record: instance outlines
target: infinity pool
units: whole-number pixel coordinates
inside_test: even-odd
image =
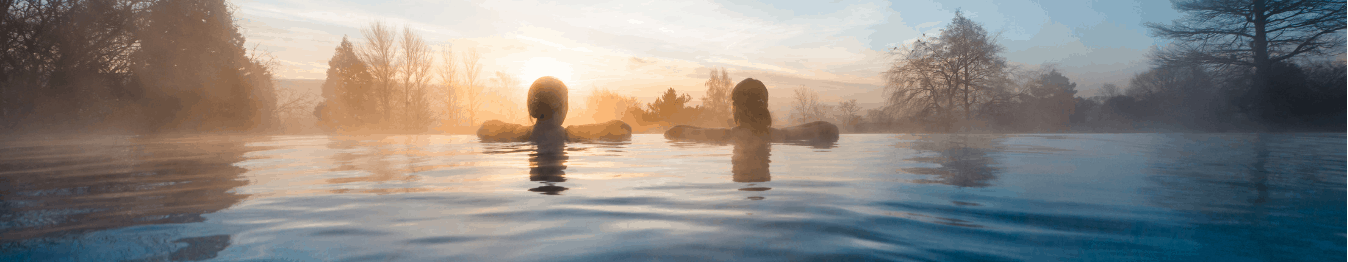
[[[0,261],[656,261],[753,260],[1076,261],[1345,261],[1345,135],[1337,134],[1057,134],[1049,135],[845,135],[835,144],[773,144],[747,151],[731,145],[671,142],[658,135],[637,135],[625,142],[569,143],[561,153],[541,153],[528,143],[480,143],[472,136],[252,136],[13,138],[0,144]]]

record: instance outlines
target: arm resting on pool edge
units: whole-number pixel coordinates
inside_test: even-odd
[[[532,131],[532,126],[527,126],[516,124],[507,123],[497,120],[491,120],[483,123],[477,132],[477,136],[483,141],[490,142],[521,142],[528,141]]]
[[[631,140],[632,128],[627,124],[619,120],[611,120],[606,122],[600,123],[581,125],[569,125],[565,129],[570,141],[581,140]]]
[[[826,142],[836,142],[839,137],[839,131],[836,125],[823,121],[818,121],[780,129],[769,129],[768,140],[772,142],[778,142],[804,140]],[[703,128],[692,126],[680,125],[672,128],[665,132],[665,138],[673,140],[684,140],[700,142],[726,142],[736,134],[748,135],[750,130],[740,127],[730,129],[720,128]]]
[[[676,140],[686,140],[702,142],[726,142],[730,137],[731,129],[721,128],[706,128],[684,125],[678,125],[671,128],[664,133],[664,137],[667,139]]]
[[[773,141],[785,141],[804,140],[826,142],[836,142],[839,138],[839,130],[835,124],[823,121],[818,121],[780,129],[773,129]]]
[[[631,126],[619,120],[613,120],[608,122],[583,125],[572,125],[565,128],[567,140],[585,139],[604,140],[629,140],[631,136]],[[508,123],[497,120],[491,120],[483,123],[477,132],[477,136],[483,141],[490,142],[529,142],[535,127]]]

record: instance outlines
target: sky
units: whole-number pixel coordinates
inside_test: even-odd
[[[704,83],[711,68],[726,67],[735,83],[749,76],[763,81],[769,88],[771,107],[778,111],[790,102],[792,90],[803,86],[819,93],[822,101],[833,103],[855,98],[864,108],[878,108],[884,100],[884,82],[880,75],[895,60],[890,51],[925,35],[936,35],[959,11],[988,30],[1006,50],[1002,54],[1011,64],[1029,67],[1052,64],[1077,84],[1080,96],[1092,96],[1105,82],[1127,87],[1129,77],[1148,68],[1146,53],[1164,40],[1150,37],[1144,22],[1168,23],[1180,17],[1168,1],[1041,1],[1023,0],[811,1],[779,1],[645,1],[567,1],[563,3],[531,1],[435,1],[413,0],[396,2],[335,0],[238,0],[235,15],[250,46],[269,53],[278,61],[277,76],[283,79],[324,79],[328,61],[344,36],[359,45],[361,28],[378,21],[418,31],[437,49],[448,47],[457,52],[475,50],[481,53],[486,76],[498,70],[518,77],[520,95],[538,76],[557,76],[570,87],[573,101],[583,100],[583,95],[596,88],[613,89],[649,102],[669,87],[698,99],[707,91]]]

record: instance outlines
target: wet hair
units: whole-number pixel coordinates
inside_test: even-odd
[[[560,125],[566,116],[568,105],[568,90],[564,83],[556,78],[549,76],[545,76],[539,78],[533,82],[528,92],[527,103],[529,116],[536,119],[540,122],[556,118],[556,124]]]
[[[747,78],[736,85],[733,90],[731,95],[733,108],[733,115],[735,123],[739,126],[747,128],[757,132],[766,132],[772,124],[772,120],[768,108],[768,92],[765,86],[761,81],[750,78]]]

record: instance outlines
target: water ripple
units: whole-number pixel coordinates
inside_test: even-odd
[[[0,141],[0,261],[218,260],[223,261],[378,261],[839,260],[964,261],[1125,260],[1168,261],[1342,261],[1345,253],[1345,136],[1339,134],[1056,134],[1052,135],[844,135],[837,143],[711,144],[668,141],[657,135],[635,135],[631,141],[570,143],[562,150],[540,150],[530,143],[480,143],[470,136],[291,136],[109,137]]]

